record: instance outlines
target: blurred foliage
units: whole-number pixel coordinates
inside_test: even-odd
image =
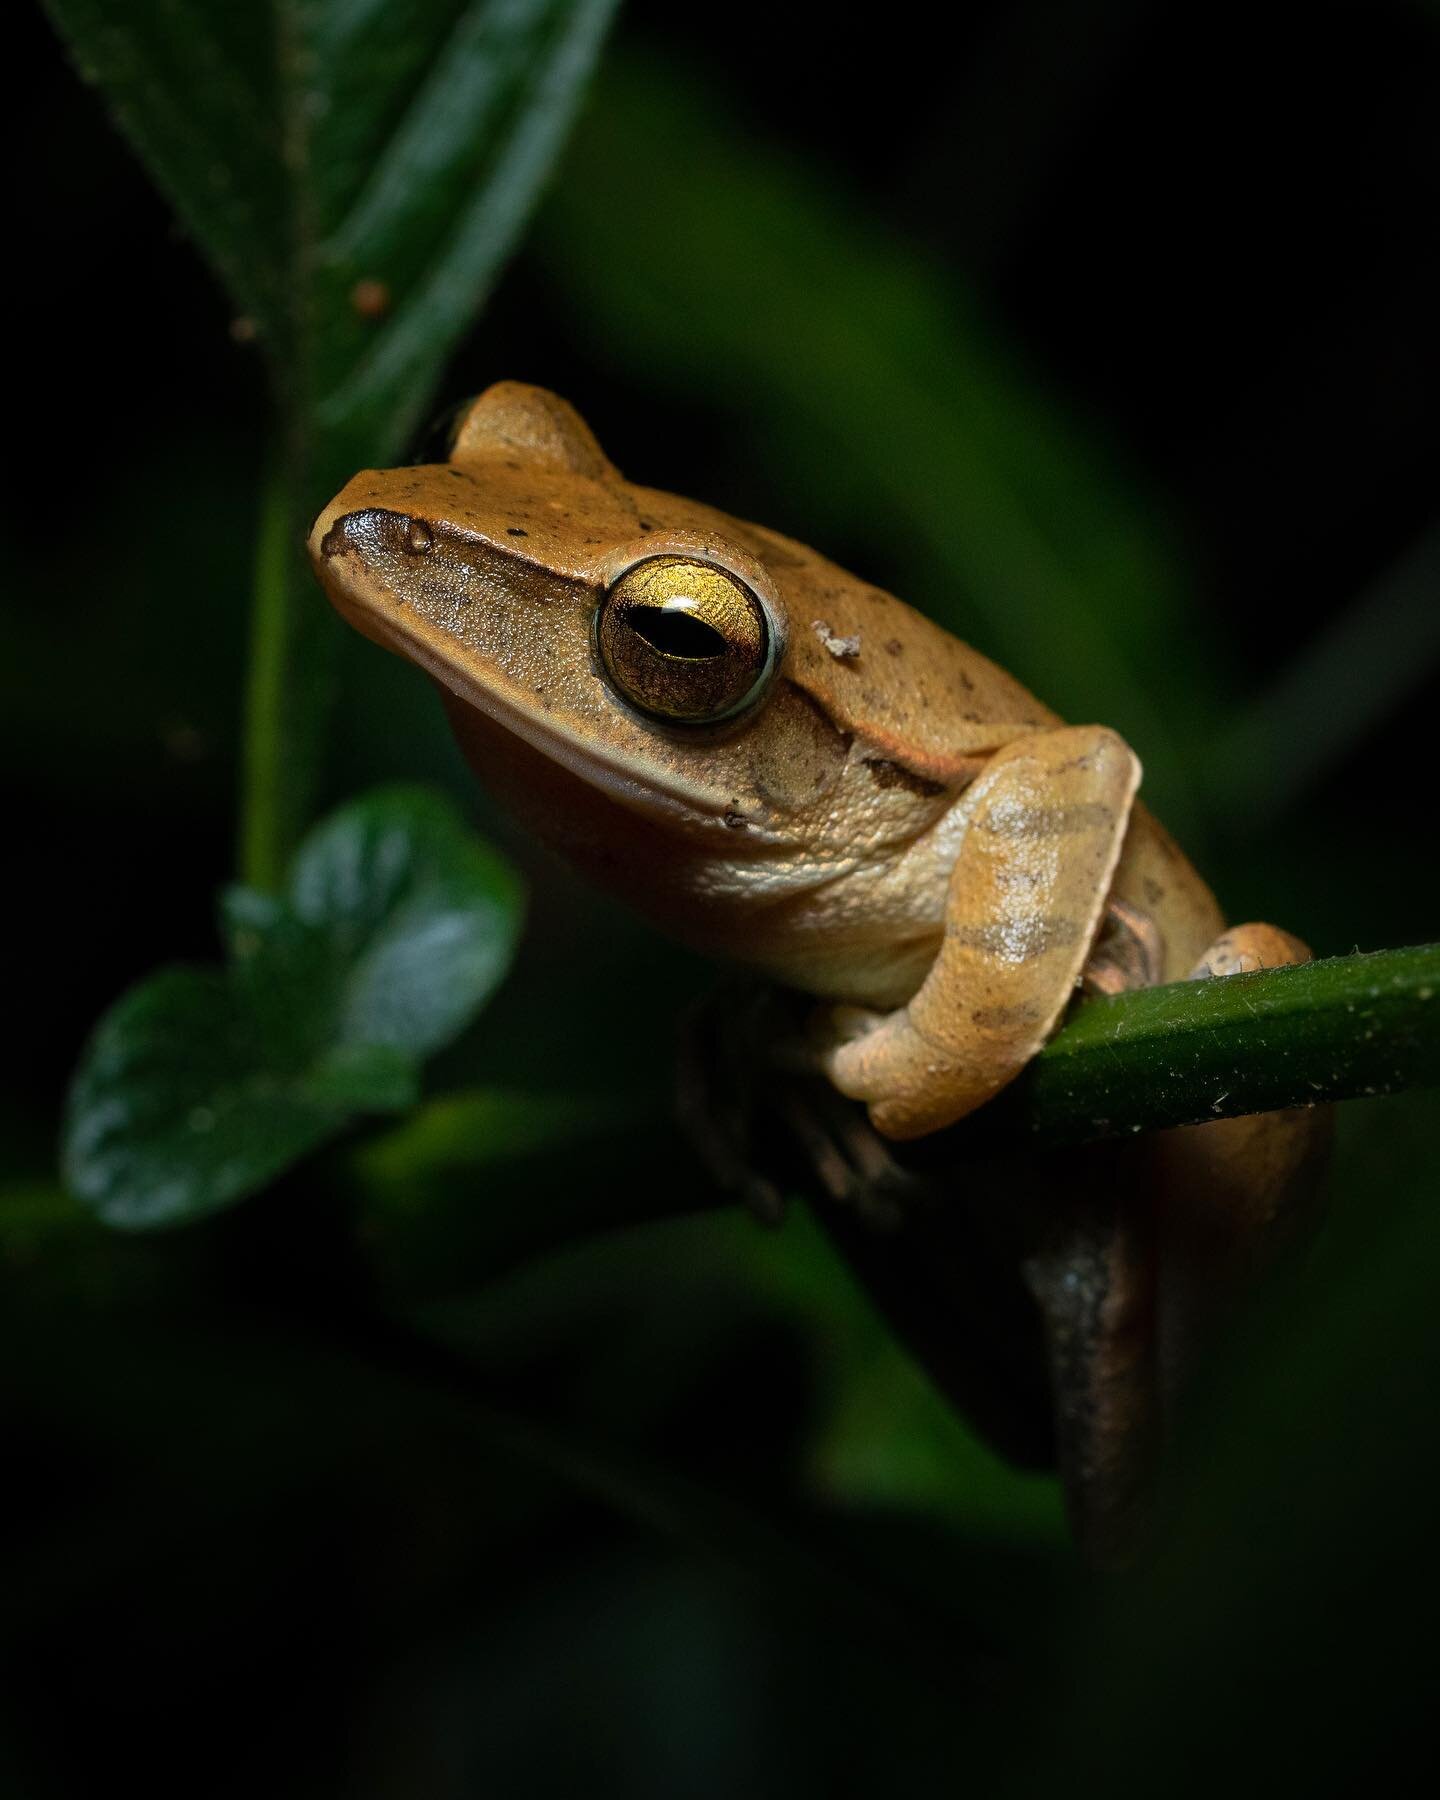
[[[16,599],[0,621],[0,710],[16,857],[9,938],[21,1053],[1,1095],[0,1275],[9,1452],[4,1784],[26,1798],[88,1794],[126,1769],[193,1795],[779,1794],[1261,1789],[1344,1793],[1400,1770],[1426,1727],[1437,1572],[1428,1398],[1438,1378],[1435,1099],[1421,1092],[1342,1108],[1329,1227],[1238,1334],[1173,1452],[1162,1553],[1130,1578],[1099,1584],[1074,1567],[1052,1482],[1006,1468],[968,1434],[896,1346],[802,1209],[774,1233],[717,1208],[669,1117],[672,1030],[709,975],[539,857],[477,795],[414,671],[335,635],[290,698],[327,802],[397,779],[442,789],[504,845],[529,888],[527,935],[480,1019],[431,1060],[419,1110],[324,1148],[246,1206],[155,1237],[106,1232],[53,1176],[65,1080],[98,1013],[157,964],[212,958],[211,895],[229,879],[251,552],[272,420],[254,357],[96,107],[39,41],[15,119],[31,158],[17,198],[27,332],[48,378],[8,500]],[[635,0],[524,251],[438,386],[446,398],[512,374],[568,391],[626,470],[802,536],[966,633],[1063,710],[1123,727],[1147,762],[1147,787],[1239,916],[1273,916],[1330,954],[1436,937],[1428,751],[1434,668],[1433,450],[1420,366],[1440,295],[1419,261],[1436,201],[1434,19],[1406,3],[1335,21],[1041,0],[966,14],[944,56],[902,17],[882,36],[739,3],[689,18]],[[262,28],[359,32],[391,98],[412,92],[515,180],[513,212],[417,127],[356,217],[394,227],[313,273],[346,360],[313,381],[393,448],[515,236],[606,9],[583,9],[563,55],[555,6],[277,4],[240,18],[204,10],[217,55],[195,64],[173,7],[130,9],[109,50],[144,31],[202,149],[159,149],[188,225],[261,324],[304,190],[331,232],[357,172],[363,110],[322,63],[302,182],[272,151],[281,96],[259,79]],[[258,102],[276,198],[237,236],[206,184],[243,92]],[[346,309],[359,279],[401,291],[430,246],[474,257],[443,331]],[[270,493],[270,550],[286,557],[316,495],[282,474]],[[538,47],[503,95],[481,80],[484,30]],[[537,140],[512,104],[533,76],[555,108]],[[295,630],[331,631],[324,607],[297,584]],[[418,195],[434,205],[430,240],[405,224]],[[355,370],[393,372],[388,411]]]
[[[72,1085],[65,1129],[64,1171],[69,1188],[112,1226],[143,1229],[183,1223],[256,1192],[307,1152],[336,1135],[358,1113],[406,1110],[418,1099],[420,1061],[453,1039],[471,1020],[507,968],[519,928],[519,887],[503,861],[474,841],[450,808],[422,790],[381,790],[353,803],[312,831],[297,853],[284,901],[237,885],[221,897],[231,963],[223,970],[170,967],[132,989],[101,1019]]]

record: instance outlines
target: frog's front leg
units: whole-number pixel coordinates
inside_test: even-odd
[[[950,1125],[996,1094],[1034,1057],[1051,1034],[1073,993],[1101,922],[1140,777],[1139,761],[1120,737],[1103,727],[1072,727],[1023,737],[999,751],[964,796],[969,816],[948,889],[944,940],[924,983],[905,1006],[884,1017],[847,1008],[832,1008],[821,1063],[840,1092],[867,1102],[875,1128],[894,1139],[918,1137]]]

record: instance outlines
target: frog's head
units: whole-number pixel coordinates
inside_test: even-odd
[[[692,909],[738,933],[753,903],[834,882],[875,853],[921,834],[949,804],[952,769],[923,748],[923,724],[941,714],[946,673],[912,634],[924,621],[802,546],[696,503],[623,481],[576,412],[549,392],[506,382],[489,389],[461,416],[447,463],[358,474],[319,516],[308,545],[322,585],[342,616],[375,641],[419,664],[441,685],[457,735],[483,781],[585,866],[698,941],[712,925],[688,926]],[[863,622],[875,649],[861,657],[851,646]],[[901,659],[897,630],[916,648]]]
[[[317,519],[308,544],[319,578],[338,611],[365,634],[421,665],[454,696],[610,796],[698,831],[751,829],[785,837],[787,815],[812,805],[841,775],[849,739],[797,684],[790,615],[781,583],[803,584],[807,552],[698,504],[624,483],[574,409],[551,393],[503,382],[474,401],[459,421],[447,463],[358,474]]]
[[[753,750],[739,758],[732,747],[762,708],[784,660],[788,626],[785,608],[759,556],[719,514],[624,484],[572,407],[542,390],[505,382],[489,389],[461,416],[446,464],[361,473],[317,519],[308,546],[321,582],[338,611],[367,635],[420,664],[451,693],[595,785],[642,808],[678,809],[697,822],[753,809]]]

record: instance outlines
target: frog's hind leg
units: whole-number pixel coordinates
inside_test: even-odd
[[[1089,1145],[1055,1160],[1049,1184],[1065,1198],[1052,1213],[1037,1205],[1041,1228],[1023,1267],[1044,1321],[1055,1401],[1058,1456],[1075,1534],[1100,1566],[1123,1566],[1142,1544],[1155,1454],[1172,1429],[1188,1377],[1245,1291],[1309,1224],[1328,1137],[1328,1112],[1315,1109],[1229,1119],[1160,1133],[1134,1142]],[[1221,934],[1190,971],[1192,980],[1308,961],[1305,944],[1272,926],[1248,923]],[[1097,950],[1100,992],[1146,984],[1143,970],[1122,944]]]
[[[1158,1350],[1162,1389],[1170,1402],[1183,1387],[1188,1370],[1237,1298],[1314,1225],[1332,1121],[1329,1108],[1313,1107],[1232,1118],[1161,1133],[1155,1137],[1159,1290],[1157,1297]],[[1308,962],[1311,953],[1303,942],[1273,925],[1250,922],[1228,929],[1208,948],[1190,973],[1193,980]]]
[[[875,1128],[891,1138],[913,1138],[947,1127],[992,1097],[1041,1049],[1071,999],[1101,924],[1140,777],[1139,762],[1123,740],[1103,727],[1069,727],[1023,737],[999,750],[967,794],[968,819],[947,894],[944,940],[930,972],[908,1004],[887,1016],[836,1007],[828,1016],[829,1042],[821,1049],[823,1067],[842,1094],[868,1102]]]

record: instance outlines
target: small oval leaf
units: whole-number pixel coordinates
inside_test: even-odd
[[[336,1042],[387,1045],[421,1058],[448,1043],[473,1015],[508,966],[518,934],[521,904],[520,884],[503,860],[470,833],[447,805],[423,789],[382,789],[341,810],[311,833],[295,858],[289,897],[295,918],[321,935],[344,962],[337,995]]]
[[[361,1113],[402,1111],[417,1097],[419,1062],[462,1030],[496,986],[513,954],[522,910],[519,883],[501,859],[474,839],[448,805],[424,791],[392,789],[353,802],[316,828],[297,854],[287,901],[258,904],[246,890],[230,890],[222,903],[232,959],[226,969],[164,969],[124,995],[98,1025],[72,1085],[65,1128],[64,1175],[72,1192],[114,1227],[144,1230],[199,1218],[254,1192]]]
[[[62,1171],[70,1190],[112,1226],[137,1230],[172,1225],[216,1210],[263,1186],[286,1167],[339,1130],[348,1115],[343,1106],[307,1097],[302,1078],[266,1066],[257,1038],[257,1025],[240,989],[227,972],[176,967],[161,971],[124,995],[101,1021],[71,1088]]]

